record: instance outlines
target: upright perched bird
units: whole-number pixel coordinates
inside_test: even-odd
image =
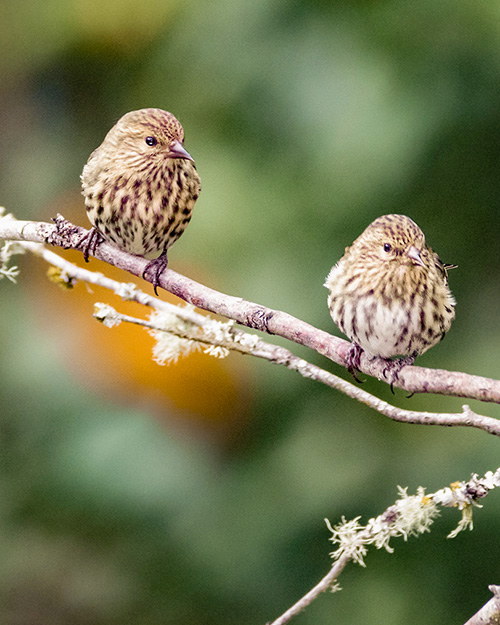
[[[155,108],[148,108],[126,113],[111,129],[100,146],[92,152],[82,172],[82,189],[89,219],[93,226],[84,245],[85,260],[103,239],[130,253],[153,259],[146,267],[143,277],[150,271],[156,294],[160,275],[167,265],[167,249],[180,237],[190,220],[195,202],[201,190],[201,183],[192,158],[183,146],[184,134],[181,124],[171,113]]]
[[[351,372],[358,368],[361,352],[386,359],[405,357],[388,366],[396,376],[402,366],[413,363],[415,357],[423,353],[442,339],[450,327],[455,315],[455,301],[448,287],[447,270],[455,266],[443,264],[436,253],[426,244],[424,234],[415,222],[405,215],[390,214],[382,216],[373,221],[345,252],[343,256],[330,272],[324,285],[329,289],[328,304],[330,313],[335,323],[353,344],[349,353],[348,366]]]

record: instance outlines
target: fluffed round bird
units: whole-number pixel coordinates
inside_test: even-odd
[[[143,277],[149,274],[156,294],[160,276],[167,265],[167,251],[184,231],[191,218],[194,205],[201,190],[201,183],[192,158],[184,147],[184,133],[180,122],[169,112],[155,108],[146,108],[127,113],[111,128],[101,145],[90,155],[81,175],[82,189],[89,219],[93,226],[83,246],[85,260],[103,239],[123,250],[152,260],[146,267]]]
[[[403,215],[392,214],[382,216],[373,221],[345,252],[343,256],[329,273],[324,286],[329,290],[328,305],[333,320],[339,328],[353,342],[348,357],[348,368],[352,373],[359,368],[361,355],[363,351],[370,357],[380,357],[387,360],[398,359],[388,363],[386,371],[392,371],[394,381],[403,365],[413,364],[416,357],[426,351],[441,340],[448,331],[455,316],[455,301],[449,289],[447,271],[456,266],[443,264],[439,257],[426,243],[424,233],[412,219]]]

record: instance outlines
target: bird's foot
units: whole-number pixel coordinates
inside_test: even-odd
[[[399,379],[399,373],[404,367],[413,365],[416,355],[411,355],[406,357],[395,360],[387,360],[385,368],[383,370],[383,375],[386,380],[390,383],[390,388],[392,393],[394,394],[394,390],[393,386]]]
[[[101,233],[93,226],[83,237],[81,237],[77,244],[77,248],[83,252],[85,262],[89,262],[89,254],[95,255],[96,249],[105,239]]]
[[[360,371],[360,359],[363,349],[359,345],[355,343],[351,343],[346,358],[346,365],[349,372],[352,375],[356,382],[361,383],[363,382],[356,373]]]
[[[168,261],[166,252],[165,252],[157,258],[150,261],[146,266],[144,270],[142,275],[143,279],[147,280],[151,282],[154,288],[155,295],[158,296],[157,287],[160,286],[159,279],[161,275],[168,265]],[[149,273],[150,278],[147,277]]]

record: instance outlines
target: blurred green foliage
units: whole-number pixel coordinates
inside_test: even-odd
[[[215,288],[286,311],[334,333],[322,282],[331,266],[369,222],[387,211],[409,214],[444,260],[460,265],[449,277],[457,302],[457,318],[446,340],[423,357],[420,364],[500,377],[499,353],[500,121],[500,3],[458,0],[214,1],[51,0],[42,2],[4,0],[0,7],[0,203],[20,219],[49,219],[65,194],[77,194],[82,164],[117,118],[130,109],[158,105],[180,118],[204,185],[190,228],[169,255],[174,270],[188,262],[194,276]],[[42,291],[49,301],[55,287],[46,282],[34,293],[25,259],[19,285],[2,282],[0,341],[0,621],[6,625],[224,624],[255,625],[274,619],[317,582],[329,568],[327,533],[322,518],[374,517],[395,499],[397,485],[434,488],[499,466],[499,441],[475,431],[397,425],[332,391],[262,362],[234,360],[238,382],[246,389],[245,408],[235,404],[234,421],[223,434],[195,424],[172,406],[164,406],[161,417],[144,402],[122,402],[106,393],[106,373],[98,390],[78,375],[93,368],[93,355],[81,347],[68,356],[62,326],[78,337],[80,327],[66,307],[46,314],[37,299]],[[498,582],[500,503],[496,492],[475,516],[475,531],[446,542],[445,537],[458,521],[457,511],[445,512],[430,535],[397,544],[395,554],[369,553],[366,571],[354,565],[341,576],[342,593],[322,597],[294,621],[297,625],[463,623],[490,597],[486,585]],[[385,385],[367,380],[364,388],[407,408],[458,412],[462,402],[455,398],[391,396]],[[337,373],[339,367],[296,347],[294,351]],[[498,417],[497,406],[473,407]],[[82,199],[79,222],[86,226]]]

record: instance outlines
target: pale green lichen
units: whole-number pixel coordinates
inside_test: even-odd
[[[373,545],[378,549],[383,548],[390,552],[394,550],[389,543],[391,538],[402,537],[405,541],[410,536],[416,536],[428,531],[435,518],[440,514],[438,506],[455,507],[462,511],[461,521],[448,537],[453,538],[466,529],[473,530],[472,507],[481,507],[477,500],[487,495],[490,490],[500,486],[500,468],[494,472],[488,471],[482,479],[473,474],[468,482],[457,482],[426,496],[424,488],[419,487],[415,496],[408,495],[406,488],[398,487],[400,498],[382,514],[368,521],[366,525],[359,524],[360,517],[347,521],[343,516],[341,522],[333,527],[326,518],[325,522],[332,533],[330,540],[338,547],[330,554],[335,561],[345,556],[363,566],[368,546]]]

